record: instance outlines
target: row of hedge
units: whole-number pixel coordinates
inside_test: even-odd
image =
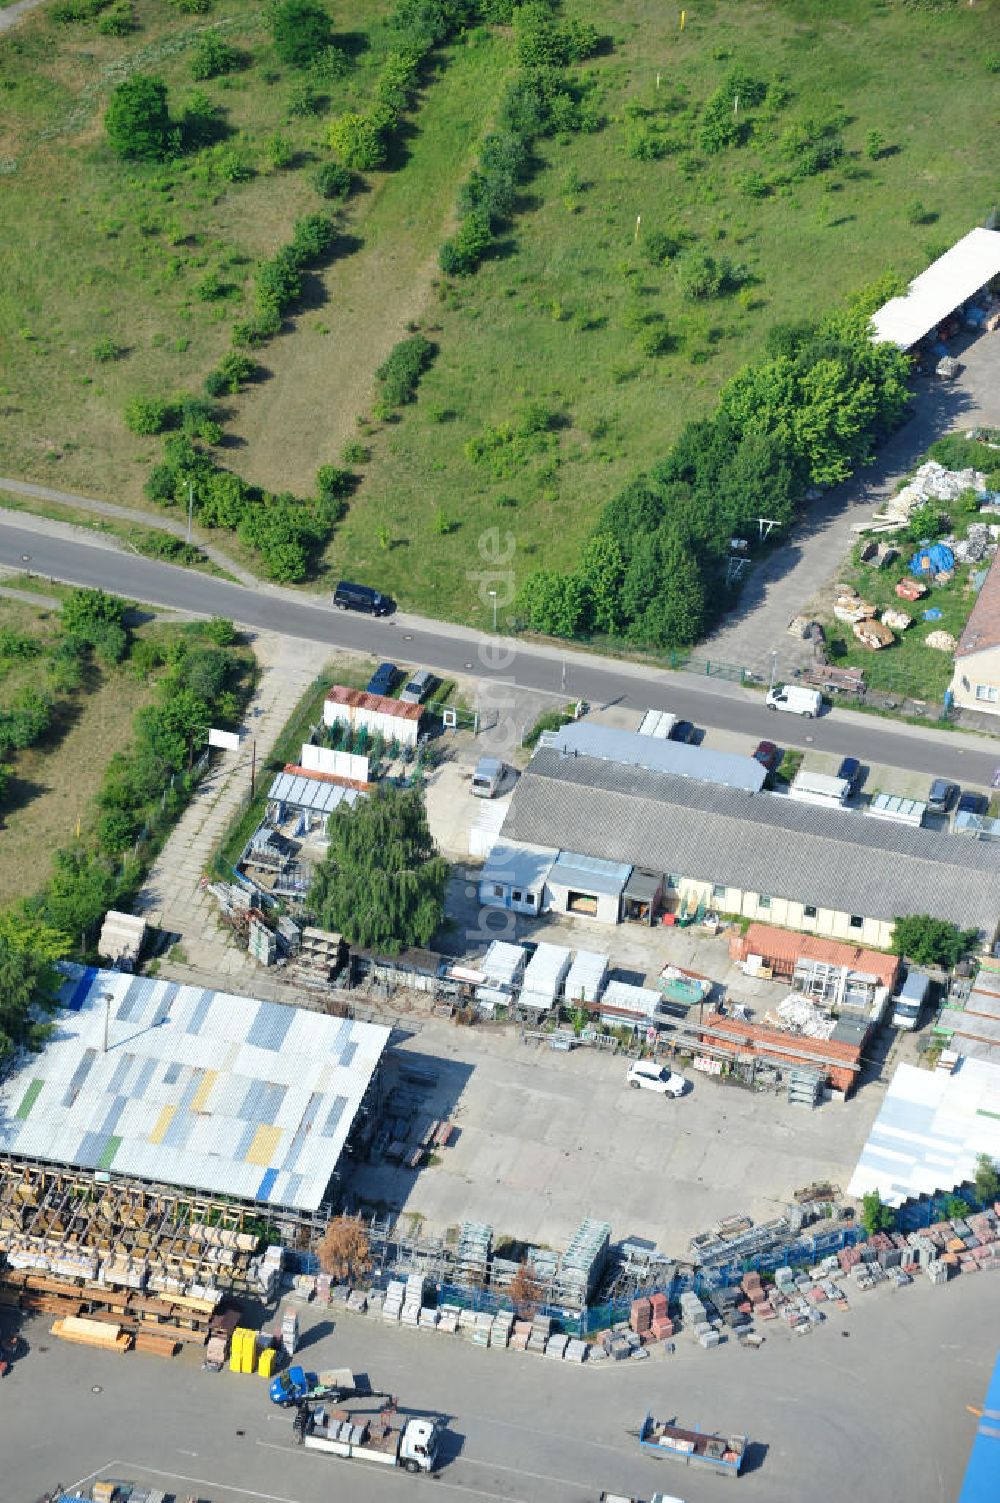
[[[83,953],[94,939],[106,909],[128,903],[141,884],[153,856],[185,806],[196,784],[195,758],[206,742],[208,726],[237,726],[253,684],[248,654],[239,651],[232,623],[221,620],[192,623],[173,636],[133,641],[124,627],[124,603],[99,591],[79,590],[68,599],[62,610],[63,629],[80,643],[104,641],[109,622],[119,626],[124,636],[123,659],[142,680],[157,675],[154,702],[136,712],[132,744],[111,758],[97,800],[98,816],[94,829],[54,855],[54,873],[39,893],[24,902],[23,911],[66,935]]]
[[[575,22],[563,23],[557,20],[558,0],[538,0],[512,10],[518,70],[500,104],[496,129],[483,139],[477,167],[459,190],[457,209],[460,221],[456,233],[441,246],[438,264],[447,275],[472,275],[489,252],[497,236],[514,213],[518,188],[530,177],[533,165],[532,150],[535,140],[562,131],[594,131],[601,123],[587,86],[562,72],[569,63],[581,61],[597,50],[600,40],[595,28]]]

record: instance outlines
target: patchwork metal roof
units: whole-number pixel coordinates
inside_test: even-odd
[[[500,835],[504,842],[545,843],[685,877],[889,921],[901,915],[931,912],[964,928],[976,927],[992,938],[1000,918],[1000,850],[992,843],[865,817],[861,813],[800,803],[781,796],[722,787],[587,756],[563,757],[555,749],[538,749],[520,779]]]
[[[910,283],[905,295],[892,298],[873,314],[874,342],[892,342],[907,350],[947,319],[953,311],[972,297],[1000,271],[1000,232],[977,227],[967,234]]]
[[[679,777],[744,789],[753,792],[762,789],[767,772],[752,756],[716,751],[711,749],[587,722],[574,722],[557,731],[543,733],[540,743],[543,748],[553,748],[567,757],[586,756],[653,771],[667,772]]]
[[[118,1173],[285,1207],[313,1210],[319,1206],[389,1037],[389,1029],[255,999],[114,972],[69,966],[53,1037],[39,1054],[22,1057],[0,1085],[0,1151],[23,1157]]]
[[[270,800],[283,802],[293,807],[324,815],[330,814],[342,804],[352,807],[359,797],[358,790],[333,783],[324,778],[283,771],[275,776],[268,794]]]

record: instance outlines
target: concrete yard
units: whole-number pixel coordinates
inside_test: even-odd
[[[603,1488],[647,1499],[658,1488],[696,1503],[728,1496],[728,1482],[641,1454],[633,1435],[647,1410],[706,1428],[747,1433],[753,1445],[738,1496],[768,1503],[857,1503],[871,1499],[955,1503],[977,1423],[968,1406],[981,1406],[996,1350],[1000,1287],[996,1274],[962,1278],[947,1287],[878,1288],[803,1339],[773,1325],[757,1353],[728,1344],[706,1353],[681,1334],[673,1357],[597,1367],[558,1364],[532,1355],[481,1349],[457,1337],[413,1331],[334,1311],[305,1311],[309,1331],[301,1355],[313,1369],[345,1364],[398,1395],[401,1412],[441,1415],[449,1428],[435,1481],[307,1453],[290,1446],[290,1413],[270,1407],[260,1378],[202,1372],[197,1348],[167,1363],[152,1357],[110,1355],[59,1343],[42,1317],[24,1326],[31,1349],[5,1381],[0,1421],[5,1503],[26,1503],[57,1483],[123,1476],[211,1503],[327,1503],[333,1498],[374,1503],[407,1495],[498,1503],[594,1503]]]
[[[465,1219],[489,1222],[497,1235],[556,1246],[564,1245],[585,1215],[611,1221],[614,1238],[647,1237],[671,1255],[686,1256],[688,1239],[721,1218],[741,1212],[762,1220],[774,1215],[795,1189],[825,1177],[844,1188],[882,1100],[882,1086],[872,1083],[847,1103],[828,1103],[813,1111],[771,1094],[755,1093],[688,1071],[694,1088],[678,1101],[626,1088],[627,1059],[584,1047],[566,1055],[536,1043],[522,1044],[515,1030],[465,1029],[430,1019],[396,1050],[395,1071],[405,1062],[436,1077],[437,1085],[421,1101],[428,1118],[448,1117],[459,1129],[452,1145],[438,1151],[435,1162],[418,1172],[383,1164],[358,1166],[351,1186],[364,1200],[422,1217],[425,1231],[439,1233]]]

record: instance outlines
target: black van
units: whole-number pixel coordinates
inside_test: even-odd
[[[350,609],[380,616],[388,614],[390,609],[389,599],[370,587],[342,580],[336,587],[333,598],[334,607],[344,610]]]

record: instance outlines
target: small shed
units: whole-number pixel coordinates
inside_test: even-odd
[[[492,1016],[497,1006],[507,1006],[511,1004],[521,981],[527,956],[525,950],[521,946],[498,940],[492,943],[478,968],[484,980],[484,984],[478,987],[475,993],[476,1002],[480,1011],[488,1016]]]
[[[556,849],[498,842],[492,848],[481,870],[479,881],[479,901],[481,905],[532,915],[542,911],[547,876],[557,855]]]
[[[608,955],[589,951],[577,951],[563,985],[567,1003],[594,1002],[600,997],[605,984],[610,961]]]
[[[623,918],[628,921],[641,922],[652,925],[661,902],[664,882],[664,874],[637,867],[632,870],[623,892]]]
[[[345,723],[354,731],[365,729],[371,734],[380,734],[388,741],[396,741],[399,745],[415,746],[419,736],[420,721],[424,712],[423,706],[403,703],[389,696],[375,695],[342,686],[333,686],[326,695],[323,708],[324,725],[329,726],[339,722]]]
[[[132,971],[139,960],[146,933],[146,923],[144,919],[110,909],[106,914],[97,947],[99,957],[108,962],[117,970]]]
[[[555,1003],[561,992],[564,980],[570,968],[571,952],[563,947],[543,942],[539,944],[525,970],[519,1004],[523,1008],[534,1013],[543,1013],[549,1011]]]
[[[601,1022],[606,1026],[626,1026],[634,1029],[659,1026],[663,1013],[663,1000],[659,992],[614,979],[606,987],[598,1005],[598,1011]]]
[[[298,768],[277,773],[272,783],[268,795],[269,814],[275,824],[282,825],[289,819],[298,816],[296,834],[305,834],[319,826],[325,831],[328,817],[340,807],[352,808],[361,795],[356,788],[348,787],[331,775],[310,773]]]
[[[632,871],[631,866],[571,851],[561,851],[550,869],[546,883],[547,904],[552,910],[616,925],[620,919],[623,891]]]

